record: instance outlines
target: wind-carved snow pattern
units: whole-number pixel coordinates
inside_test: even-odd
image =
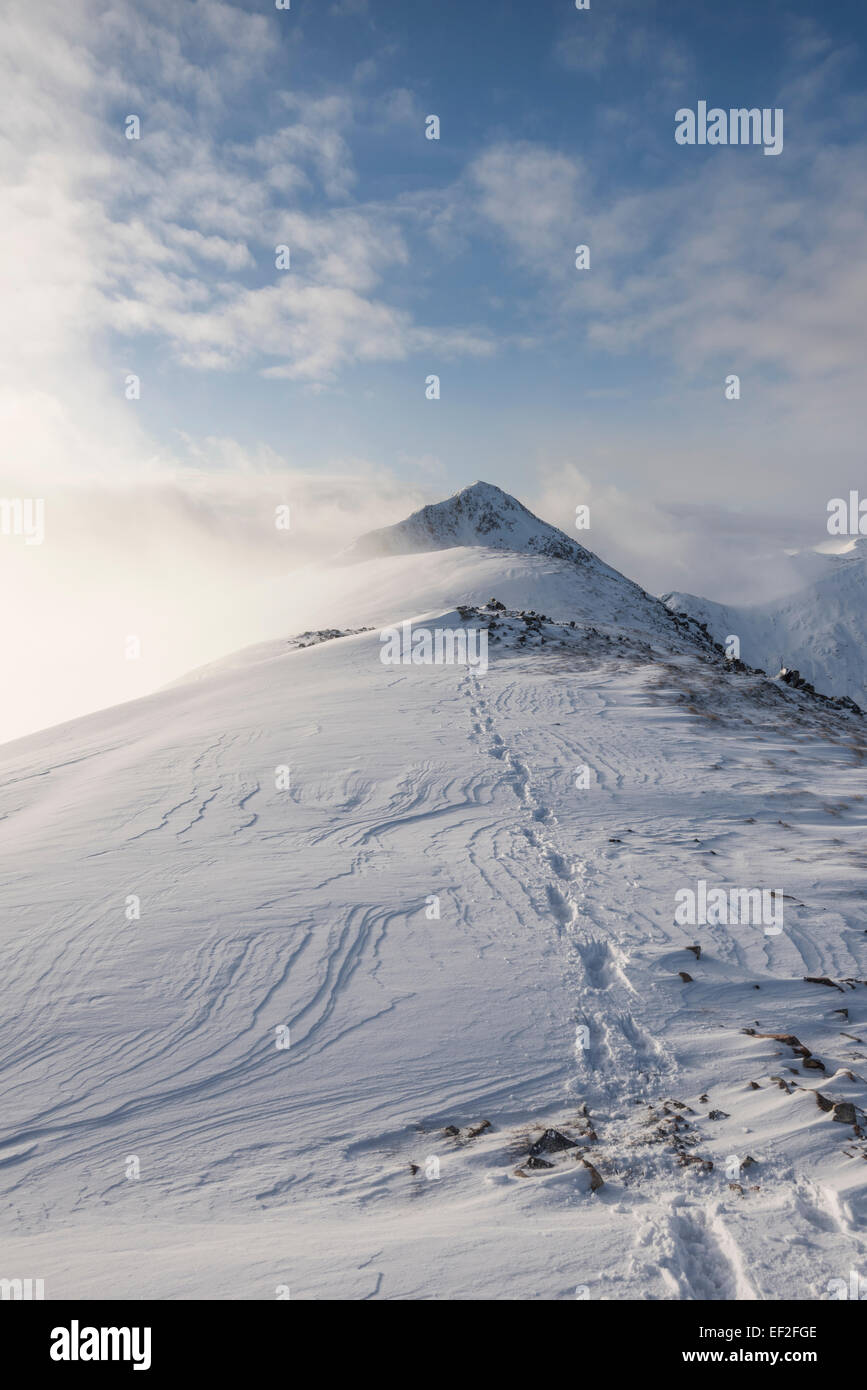
[[[483,484],[401,536],[423,548],[346,563],[316,626],[214,664],[169,689],[0,749],[0,809],[11,869],[3,886],[4,975],[0,989],[0,1190],[5,1203],[4,1256],[15,1268],[37,1269],[51,1297],[270,1297],[285,1284],[295,1297],[575,1298],[827,1298],[830,1282],[864,1267],[867,923],[865,919],[865,718],[726,658],[711,637],[572,542]],[[756,925],[677,926],[675,893],[708,882],[784,893],[784,931],[772,937]],[[428,627],[484,627],[489,668],[382,663],[379,627],[409,618]]]

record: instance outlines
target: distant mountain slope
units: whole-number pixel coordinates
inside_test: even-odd
[[[805,558],[806,581],[795,593],[768,603],[745,606],[724,605],[687,593],[673,592],[663,596],[663,601],[673,612],[684,612],[705,625],[715,641],[724,644],[729,634],[740,637],[741,659],[774,675],[783,666],[796,669],[819,690],[828,695],[845,695],[867,708],[867,538],[857,540],[848,552],[838,555],[812,555]]]

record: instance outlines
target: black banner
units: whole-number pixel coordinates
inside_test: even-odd
[[[153,1377],[203,1370],[221,1374],[273,1368],[275,1374],[297,1374],[299,1354],[314,1355],[320,1335],[311,1325],[309,1305],[302,1300],[265,1302],[1,1302],[0,1311],[6,1358],[25,1369],[60,1376],[96,1374],[101,1369]],[[711,1365],[726,1370],[755,1367],[770,1371],[804,1368],[826,1375],[830,1372],[853,1373],[860,1362],[865,1310],[849,1300],[814,1303],[597,1302],[578,1300],[544,1315],[542,1328],[573,1338],[583,1364],[602,1360],[612,1372],[666,1373],[676,1368],[702,1376]],[[422,1316],[424,1333],[464,1332],[461,1345],[467,1351],[466,1331],[491,1370],[499,1344],[507,1351],[516,1331],[514,1310],[508,1302],[442,1304],[433,1299],[422,1314],[395,1309],[384,1326],[375,1312],[353,1313],[350,1304],[341,1302],[338,1325],[343,1343],[347,1316],[360,1334],[417,1331],[415,1317]],[[539,1309],[520,1316],[526,1330],[539,1331]],[[334,1369],[333,1346],[330,1338],[324,1344],[324,1363]],[[449,1359],[441,1345],[444,1370]]]

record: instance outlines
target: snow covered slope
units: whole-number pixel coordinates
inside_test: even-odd
[[[734,1298],[828,1297],[828,1282],[863,1267],[867,1024],[863,718],[725,663],[703,636],[594,557],[507,550],[462,530],[459,546],[348,563],[321,604],[344,614],[325,631],[260,645],[160,693],[0,748],[0,806],[7,861],[0,918],[0,1186],[4,1207],[3,1276],[44,1277],[47,1296],[275,1298],[519,1298]],[[483,677],[457,665],[383,665],[378,625],[404,617],[487,631],[490,665]],[[784,927],[676,925],[676,895],[702,882],[783,893]]]
[[[712,636],[723,644],[730,633],[740,637],[742,660],[775,674],[782,666],[794,668],[825,694],[847,695],[863,708],[867,706],[867,538],[855,540],[849,550],[838,555],[804,555],[805,582],[794,593],[773,602],[749,606],[726,606],[688,594],[673,592],[662,599],[672,611],[686,613],[705,625]]]

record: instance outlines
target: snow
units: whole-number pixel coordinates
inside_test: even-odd
[[[742,659],[774,675],[782,667],[794,668],[824,694],[848,696],[863,708],[867,707],[867,538],[861,538],[840,554],[808,554],[796,557],[803,581],[792,593],[770,602],[748,606],[728,606],[678,591],[665,595],[663,600],[672,611],[686,613],[707,625],[710,634],[722,644],[731,633],[740,637]]]
[[[352,633],[266,642],[148,697],[0,748],[0,809],[11,867],[3,889],[0,1069],[4,1273],[45,1278],[47,1297],[275,1298],[506,1298],[699,1299],[826,1298],[828,1283],[864,1266],[865,1140],[830,1107],[851,1100],[864,1124],[867,1009],[862,718],[756,675],[731,670],[703,636],[590,554],[501,548],[513,508],[481,533],[460,527],[447,545],[346,561],[323,596],[320,626]],[[487,675],[456,666],[382,664],[379,626],[408,616],[431,626],[484,625],[490,638]],[[760,926],[675,926],[675,894],[699,881],[785,892],[784,932],[767,936]],[[531,1148],[552,1128],[574,1142],[547,1155],[552,1168],[526,1168]],[[794,1035],[801,1051],[759,1034]],[[124,915],[131,895],[140,898],[140,919]],[[516,545],[541,534],[524,521]]]

